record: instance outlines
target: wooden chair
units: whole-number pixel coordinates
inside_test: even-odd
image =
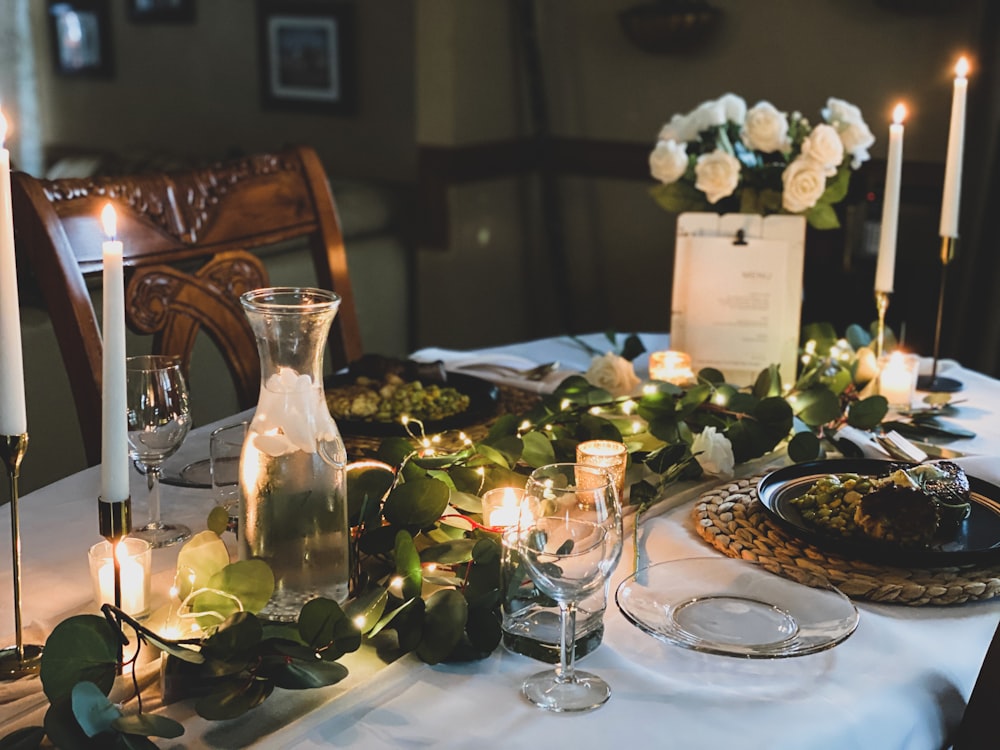
[[[987,651],[952,746],[952,750],[992,750],[998,746],[996,708],[1000,690],[1000,625],[998,625]]]
[[[101,275],[104,234],[99,214],[109,200],[117,212],[117,238],[123,242],[126,277],[126,318],[131,330],[153,336],[152,352],[178,354],[187,371],[196,335],[202,330],[217,346],[230,371],[241,409],[255,405],[259,389],[259,360],[254,338],[237,299],[243,291],[268,285],[268,271],[253,250],[297,239],[308,240],[319,286],[334,290],[343,298],[331,334],[328,360],[337,370],[361,356],[362,348],[338,215],[322,165],[313,149],[302,147],[276,153],[260,154],[181,172],[45,181],[17,172],[11,178],[16,243],[41,289],[70,379],[89,466],[100,462],[102,336],[88,290],[87,277]]]

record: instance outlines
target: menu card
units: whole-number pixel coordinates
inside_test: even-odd
[[[801,310],[805,236],[804,216],[739,214],[685,213],[678,216],[672,300],[671,348],[689,353],[694,371],[708,366],[722,371],[729,383],[739,386],[751,385],[760,371],[772,364],[778,364],[784,384],[792,382],[796,376]]]

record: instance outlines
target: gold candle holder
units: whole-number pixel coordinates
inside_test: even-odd
[[[885,318],[890,299],[890,293],[885,291],[875,290],[875,299],[878,318],[877,326],[876,349],[876,359],[881,359],[884,351],[885,327]]]
[[[942,237],[940,254],[942,266],[941,279],[935,333],[932,370],[930,376],[919,376],[917,383],[917,389],[926,391],[950,393],[960,391],[963,386],[961,382],[952,378],[938,376],[939,350],[942,325],[943,311],[948,267],[955,256],[957,237]]]
[[[625,476],[628,456],[627,447],[624,443],[612,440],[595,439],[579,443],[576,450],[577,463],[606,470],[616,487],[620,500],[624,501],[625,489]]]
[[[28,440],[27,432],[19,435],[0,435],[0,458],[6,468],[9,479],[13,569],[13,588],[15,631],[15,645],[0,650],[0,680],[11,680],[38,673],[41,664],[42,646],[24,643],[21,610],[21,593],[20,556],[21,550],[18,508],[18,482],[21,464],[27,448]]]

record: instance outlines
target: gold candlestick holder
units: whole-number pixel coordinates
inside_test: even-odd
[[[876,350],[876,360],[880,362],[884,351],[885,329],[885,318],[890,300],[890,292],[877,290],[874,293],[878,318],[877,323]]]
[[[950,393],[962,390],[963,384],[955,379],[938,375],[940,341],[948,267],[954,258],[957,238],[951,237],[942,237],[941,252],[942,270],[935,333],[932,370],[930,375],[922,375],[917,378],[917,389],[926,391]]]
[[[131,497],[123,501],[108,501],[99,496],[98,503],[99,531],[111,543],[112,555],[114,602],[118,629],[121,633],[122,623],[121,611],[122,607],[121,565],[117,552],[117,547],[123,537],[130,533],[132,529],[131,516]],[[124,641],[119,637],[117,648],[117,668],[119,676],[123,672]]]
[[[0,680],[11,680],[38,673],[41,661],[42,645],[24,644],[21,608],[21,584],[20,563],[21,547],[18,508],[18,482],[21,464],[27,448],[28,440],[27,432],[19,435],[0,435],[0,458],[6,468],[9,479],[10,493],[11,537],[12,542],[15,645],[0,649]]]

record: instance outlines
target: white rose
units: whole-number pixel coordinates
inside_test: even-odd
[[[673,140],[662,141],[660,140],[650,155],[649,160],[651,175],[656,179],[665,184],[670,184],[678,180],[686,171],[688,164],[688,156],[686,150],[686,144],[679,144]]]
[[[823,166],[826,176],[833,176],[844,157],[844,147],[839,135],[833,126],[825,124],[820,124],[805,138],[802,144],[802,155],[817,162]]]
[[[718,101],[723,109],[726,120],[738,124],[742,124],[745,120],[747,113],[747,108],[745,100],[737,95],[730,93],[722,95]]]
[[[709,203],[713,204],[733,194],[738,186],[741,166],[739,160],[719,148],[710,153],[700,155],[697,159],[695,168],[696,180],[695,187],[705,193]]]
[[[717,432],[715,426],[708,426],[700,433],[696,435],[691,446],[691,450],[702,469],[705,473],[725,479],[733,478],[734,472],[735,460],[731,443],[727,437]]]
[[[824,118],[837,130],[846,152],[852,156],[852,168],[856,169],[869,158],[868,148],[875,142],[875,138],[863,118],[859,108],[843,100],[832,97],[828,99],[827,106],[823,111]]]
[[[710,128],[723,125],[727,122],[725,104],[718,100],[712,100],[701,103],[690,115],[692,125],[699,133]]]
[[[594,357],[584,377],[592,385],[604,389],[616,397],[631,395],[642,381],[636,376],[632,362],[609,351],[607,354]]]
[[[784,187],[782,198],[782,204],[784,209],[791,213],[799,213],[813,207],[825,190],[826,184],[826,177],[822,165],[808,158],[800,157],[792,161],[785,169],[782,174],[782,180]]]
[[[747,112],[744,125],[741,133],[741,137],[745,145],[752,150],[757,150],[767,153],[787,150],[790,145],[788,137],[788,120],[786,114],[778,110],[769,102],[761,101]]]
[[[658,135],[658,139],[663,141],[672,140],[680,143],[695,140],[698,134],[696,130],[693,129],[685,115],[676,114],[672,116],[671,120],[662,127]]]

